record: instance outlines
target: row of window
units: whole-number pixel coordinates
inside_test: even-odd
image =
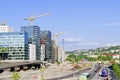
[[[23,55],[9,55],[8,58],[13,57],[26,57]]]
[[[8,60],[26,60],[23,58],[8,58]]]

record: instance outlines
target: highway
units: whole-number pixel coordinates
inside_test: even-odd
[[[114,72],[112,72],[114,71],[110,69],[110,68],[103,65],[101,69],[101,70],[96,70],[97,67],[94,67],[94,66],[90,68],[85,68],[82,70],[74,72],[69,73],[69,72],[65,74],[57,75],[52,77],[47,77],[44,79],[49,80],[56,80],[61,79],[59,80],[66,79],[73,78],[74,73],[76,76],[74,76],[78,79],[80,75],[82,75],[83,73],[87,73],[91,74],[88,76],[88,80],[103,80],[107,77],[101,77],[98,75],[99,73],[103,68],[107,68],[109,71],[109,78],[114,80],[118,80],[115,76]],[[20,71],[20,72],[25,80],[26,77],[28,80],[32,80],[35,75],[38,77],[40,77],[40,71],[38,70],[28,70],[26,71],[22,72],[24,71]],[[12,72],[2,72],[4,73],[0,74],[1,78],[0,76],[0,80],[3,80],[3,78],[9,78],[11,76]],[[60,72],[58,73],[60,74]],[[28,77],[30,78],[27,78]]]
[[[110,80],[112,79],[113,80],[118,80],[114,73],[114,72],[111,68],[111,67],[104,65],[103,66],[97,73],[93,78],[91,77],[92,78],[87,80],[107,80],[107,78]],[[102,70],[103,69],[107,69],[108,71],[108,77],[107,77],[103,77],[99,76],[99,74]]]
[[[73,73],[69,73],[65,75],[61,75],[60,77],[60,75],[55,77],[55,76],[52,78],[46,78],[46,80],[53,80],[64,79],[73,77],[73,76],[75,73],[77,78],[83,73],[87,71],[90,71],[94,68],[90,69],[85,69],[78,71],[77,71]],[[25,80],[26,77],[28,80],[34,79],[32,78],[34,77],[32,76],[37,75],[38,78],[40,73],[39,70],[29,70],[25,72],[22,71],[20,72]],[[7,72],[2,73],[0,79],[1,80],[7,79],[10,80],[7,78],[11,78],[10,77],[12,73],[13,72],[9,72],[5,71]]]
[[[109,74],[110,78],[114,80],[118,80],[118,79],[115,75],[114,71],[113,71],[111,66],[107,67],[109,68]]]
[[[85,69],[78,71],[77,72],[73,73],[63,76],[50,79],[45,79],[48,80],[55,80],[68,78],[73,77],[74,74],[77,76],[74,76],[78,78],[82,73],[90,71],[89,72],[92,70],[93,70],[93,68],[89,69],[91,68],[88,69]]]
[[[81,70],[77,72],[75,72],[75,73],[77,80],[78,80],[79,76],[83,74],[84,73],[89,73],[90,74],[87,78],[87,80],[92,80],[93,78],[99,71],[95,71],[96,69],[96,67],[91,67],[93,68],[88,68]],[[45,80],[55,80],[68,78],[73,77],[73,73],[71,74],[59,77],[48,79]]]
[[[96,70],[95,69],[90,72],[90,77],[89,75],[88,80],[90,80],[98,73],[94,71]]]

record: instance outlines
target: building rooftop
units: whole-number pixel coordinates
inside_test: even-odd
[[[3,21],[0,27],[0,32],[13,32],[13,28],[5,25],[5,21],[4,23]]]

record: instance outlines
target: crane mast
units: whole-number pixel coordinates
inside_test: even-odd
[[[65,32],[57,33],[53,36],[55,36],[55,40],[57,47],[58,45],[58,38],[59,36],[64,34],[68,32],[69,31]]]
[[[1,25],[4,26],[5,26],[6,21],[4,21],[6,20],[2,21]]]

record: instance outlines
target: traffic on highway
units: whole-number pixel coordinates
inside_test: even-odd
[[[115,75],[114,71],[110,68],[112,66],[110,65],[101,64],[97,63],[98,64],[94,64],[96,65],[91,68],[89,68],[85,70],[80,74],[78,75],[81,76],[81,75],[86,77],[86,80],[118,80],[116,76]],[[77,80],[82,80],[80,79],[79,79]]]

